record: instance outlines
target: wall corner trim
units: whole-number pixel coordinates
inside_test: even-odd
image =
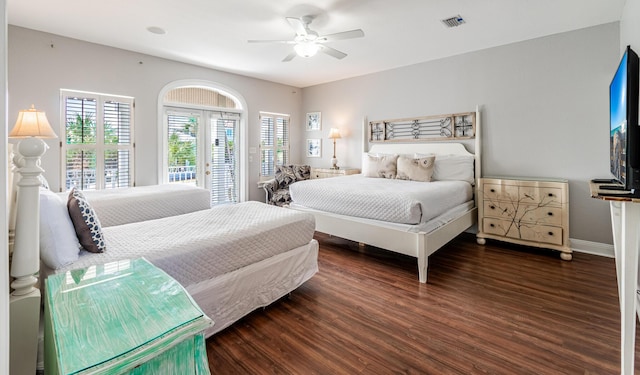
[[[577,239],[570,239],[570,244],[573,251],[612,258],[615,258],[614,247],[612,244],[608,244],[589,241]]]

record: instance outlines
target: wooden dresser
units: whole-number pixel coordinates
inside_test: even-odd
[[[212,323],[179,283],[144,259],[118,261],[53,275],[46,278],[45,313],[45,373],[49,375],[62,374],[140,374],[145,373],[210,374],[203,332]]]
[[[485,244],[487,238],[500,240],[518,244],[558,250],[562,259],[567,260],[572,260],[572,252],[569,242],[569,194],[568,181],[561,179],[497,178],[481,178],[479,182],[478,195],[478,211],[479,219],[477,239],[478,244]]]
[[[360,174],[360,169],[352,168],[347,167],[338,169],[324,168],[317,168],[311,167],[311,179],[316,179],[333,177],[349,175],[356,174]]]

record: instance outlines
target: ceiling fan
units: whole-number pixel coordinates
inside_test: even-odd
[[[340,40],[364,37],[364,32],[360,29],[353,30],[331,34],[321,36],[316,32],[310,29],[309,25],[313,20],[314,16],[305,16],[300,18],[288,17],[286,19],[297,34],[293,40],[249,40],[248,43],[270,43],[293,44],[294,51],[285,57],[282,61],[285,62],[291,61],[297,55],[303,57],[313,57],[319,50],[338,59],[344,58],[348,55],[326,45],[324,43]]]

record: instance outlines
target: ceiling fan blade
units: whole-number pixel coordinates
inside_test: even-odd
[[[319,45],[321,51],[329,55],[338,59],[342,59],[348,55],[344,53],[333,48],[329,47],[325,45]]]
[[[251,43],[272,43],[289,44],[293,44],[296,42],[289,40],[249,40],[246,42]]]
[[[306,26],[302,21],[301,19],[292,17],[286,17],[287,20],[298,36],[305,36],[307,35],[307,31]]]
[[[364,37],[364,32],[360,29],[355,29],[357,30],[353,30],[342,32],[336,33],[322,36],[318,38],[318,41],[331,41],[348,39]]]
[[[285,57],[282,61],[283,62],[287,62],[292,60],[297,55],[295,51],[291,53]]]

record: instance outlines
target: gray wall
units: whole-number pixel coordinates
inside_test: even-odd
[[[207,80],[232,88],[241,94],[246,101],[249,112],[249,147],[259,147],[259,111],[266,111],[291,114],[293,120],[300,118],[301,96],[299,89],[288,86],[150,56],[17,27],[10,25],[8,34],[9,108],[9,126],[13,125],[19,110],[27,108],[32,104],[45,111],[50,122],[59,135],[60,113],[59,89],[68,89],[131,96],[135,97],[136,185],[149,185],[157,183],[158,156],[157,145],[159,122],[157,115],[158,95],[161,89],[170,82],[189,79]],[[43,158],[42,165],[45,170],[45,176],[54,189],[60,187],[60,156],[58,141],[47,141],[51,147]],[[257,188],[259,161],[257,152],[249,164],[249,198],[253,200],[264,200],[264,191]],[[297,138],[300,125],[293,122],[291,136]],[[299,158],[298,148],[292,148],[292,160]]]
[[[348,135],[338,141],[337,154],[340,165],[359,167],[361,163],[363,119],[375,120],[471,111],[481,104],[483,132],[483,176],[493,175],[567,178],[570,183],[570,238],[612,244],[608,204],[589,197],[588,181],[595,177],[609,177],[608,154],[608,86],[619,59],[619,23],[613,23],[494,48],[303,89],[302,112],[322,111],[322,131],[301,133],[302,137],[323,138],[323,158],[302,158],[312,166],[329,166],[333,146],[327,137],[330,126],[339,126]]]
[[[620,23],[620,56],[628,44],[637,52],[635,53],[640,53],[640,0],[626,0],[625,5]]]

